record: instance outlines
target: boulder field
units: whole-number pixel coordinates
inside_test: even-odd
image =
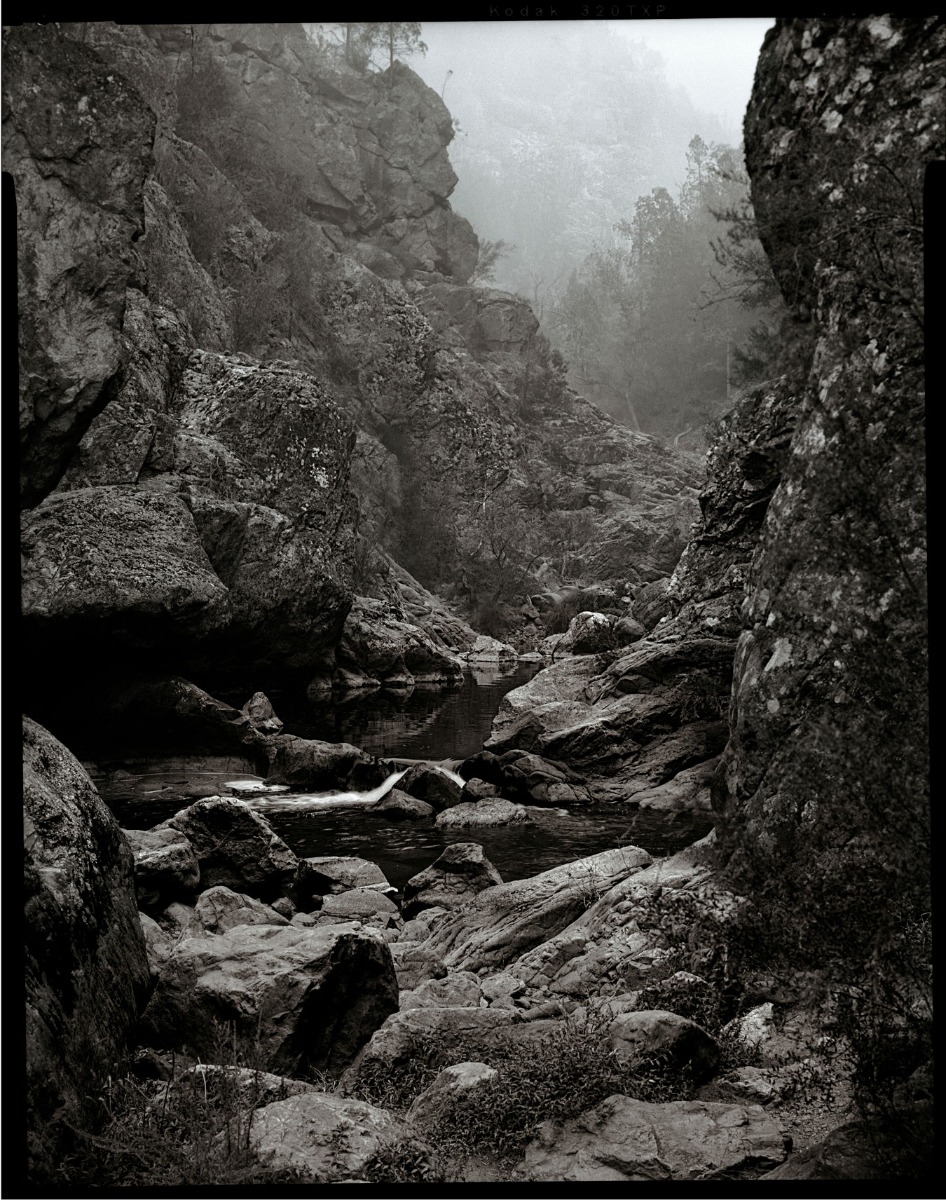
[[[746,901],[727,891],[714,872],[712,837],[667,860],[630,846],[608,851],[506,884],[475,842],[455,844],[397,894],[371,862],[337,857],[298,859],[259,815],[235,797],[202,798],[151,830],[120,830],[77,761],[40,726],[26,722],[30,873],[51,936],[30,942],[29,1007],[36,1067],[42,1044],[67,1050],[27,1095],[32,1117],[55,1141],[58,1117],[75,1120],[78,1090],[89,1085],[89,1057],[72,1058],[98,1035],[103,1063],[127,1054],[157,1064],[169,1092],[189,1086],[191,1066],[233,1073],[247,1054],[253,1061],[251,1152],[257,1162],[322,1180],[363,1178],[381,1152],[435,1165],[444,1113],[460,1114],[480,1088],[484,1097],[517,1057],[567,1053],[571,1040],[591,1037],[615,1073],[614,1092],[581,1117],[542,1126],[505,1167],[522,1180],[701,1178],[725,1171],[754,1177],[784,1161],[790,1139],[778,1116],[796,1065],[812,1053],[813,1028],[786,1007],[736,1005],[726,1034],[716,946],[691,934],[702,926],[719,932],[739,916]],[[633,1098],[652,1063],[688,1084],[687,1098]],[[344,1130],[350,1156],[329,1155]],[[741,1058],[766,1063],[763,1072],[733,1065]],[[61,958],[62,933],[68,932],[68,961]]]

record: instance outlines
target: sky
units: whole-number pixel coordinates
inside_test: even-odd
[[[690,18],[673,20],[641,20],[607,23],[619,35],[644,42],[665,59],[667,77],[671,84],[685,89],[698,109],[717,114],[741,130],[742,120],[750,96],[756,63],[766,31],[774,24],[774,18]]]
[[[755,66],[766,30],[774,24],[774,18],[688,18],[678,19],[583,22],[423,22],[422,35],[439,63],[439,47],[457,44],[458,35],[462,30],[462,40],[483,48],[491,37],[552,36],[564,26],[579,24],[605,25],[615,36],[644,42],[664,59],[667,78],[671,85],[684,88],[698,110],[718,115],[730,129],[733,142],[741,139],[742,119],[750,96]],[[439,91],[442,79],[427,78],[424,58],[414,57],[409,60],[413,68]]]

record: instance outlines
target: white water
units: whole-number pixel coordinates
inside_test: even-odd
[[[279,811],[367,806],[375,803],[389,793],[410,768],[405,768],[389,776],[373,790],[362,792],[291,793],[285,784],[267,786],[261,781],[235,781],[225,786],[246,793],[245,802],[252,808],[268,811]],[[462,787],[465,781],[460,775],[442,764],[428,763],[430,767],[439,771]],[[397,759],[399,763],[410,761],[411,765],[426,761]]]
[[[373,790],[362,792],[291,793],[285,786],[279,787],[280,795],[262,794],[256,789],[248,795],[245,802],[252,808],[269,811],[280,810],[319,809],[366,806],[375,803],[386,795],[407,772],[406,768],[388,777]],[[263,787],[264,793],[270,793],[270,789]]]

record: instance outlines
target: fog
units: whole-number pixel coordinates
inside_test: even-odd
[[[415,71],[440,93],[447,70],[474,78],[487,87],[497,75],[493,62],[498,45],[514,45],[525,61],[542,42],[567,41],[588,27],[607,30],[608,36],[642,44],[659,57],[669,85],[682,89],[697,110],[720,120],[728,140],[739,141],[743,115],[750,95],[755,66],[766,31],[774,24],[774,18],[696,18],[692,19],[574,22],[423,22],[423,35],[429,54],[409,60]],[[593,61],[575,66],[593,71]]]

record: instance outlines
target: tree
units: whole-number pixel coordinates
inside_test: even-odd
[[[500,258],[513,251],[515,247],[501,239],[496,241],[483,240],[479,244],[477,262],[470,281],[472,283],[493,281],[496,266]]]
[[[551,327],[558,345],[570,359],[573,384],[633,428],[679,436],[692,427],[704,428],[731,405],[733,384],[764,376],[779,320],[779,294],[755,230],[740,153],[730,147],[707,143],[697,134],[688,145],[686,178],[677,196],[660,187],[637,199],[631,216],[615,223],[619,244],[609,249],[597,248],[571,276],[557,304]]]

